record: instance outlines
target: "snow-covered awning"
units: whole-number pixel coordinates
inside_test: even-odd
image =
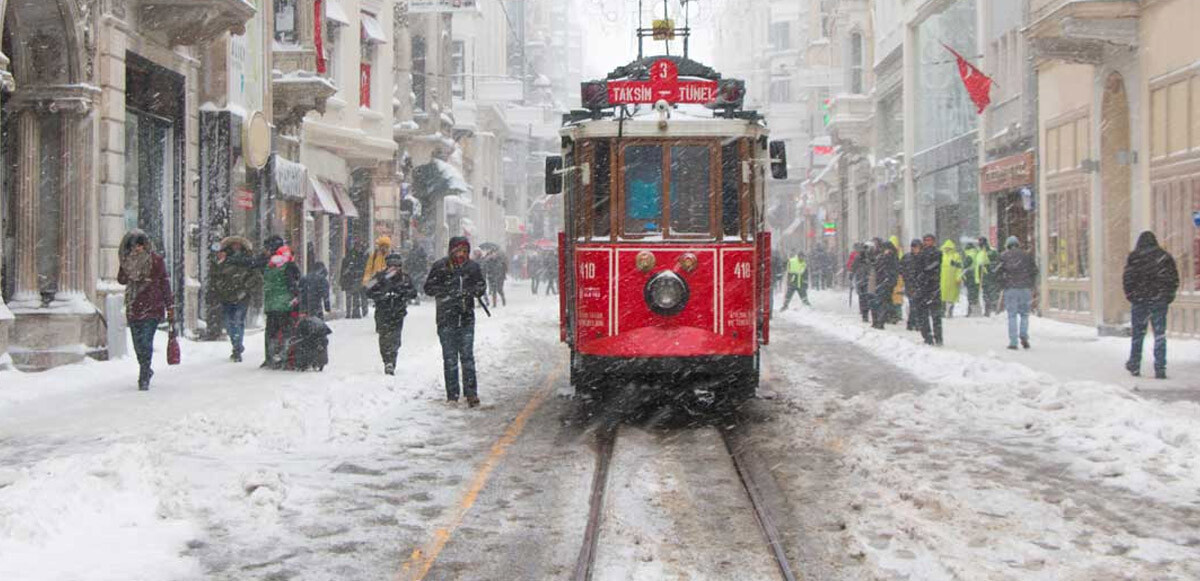
[[[387,41],[382,25],[375,16],[365,12],[361,13],[362,33],[362,38],[364,42],[375,44],[385,44]]]
[[[334,196],[324,181],[310,178],[310,191],[306,205],[306,211],[315,212],[322,212],[326,214],[337,215],[341,214]]]
[[[310,188],[307,169],[305,165],[274,155],[274,178],[276,187],[281,196],[287,199],[298,200],[306,200]]]
[[[343,215],[352,218],[359,218],[360,214],[352,200],[349,196],[344,186],[341,184],[330,182],[330,186],[336,201]]]
[[[325,0],[324,8],[325,18],[340,25],[347,26],[351,23],[347,15],[339,0]]]

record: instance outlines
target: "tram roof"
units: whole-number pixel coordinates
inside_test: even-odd
[[[639,106],[628,110],[629,115],[622,118],[609,116],[568,121],[561,131],[562,135],[578,138],[599,137],[651,137],[655,138],[686,137],[756,137],[767,132],[765,124],[760,116],[733,117],[715,116],[711,110],[701,106],[680,105],[671,110],[664,129],[660,123],[661,115],[651,107]]]

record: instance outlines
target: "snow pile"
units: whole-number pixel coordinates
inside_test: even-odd
[[[845,324],[845,317],[807,310],[787,314],[832,336],[854,342],[934,386],[923,394],[903,393],[877,404],[880,419],[900,428],[931,430],[947,438],[962,438],[966,433],[1010,444],[1046,445],[1050,459],[1064,463],[1076,477],[1122,487],[1168,502],[1188,503],[1195,499],[1195,483],[1200,479],[1200,406],[1188,403],[1167,404],[1143,399],[1124,388],[1091,381],[1062,381],[1023,365],[944,349],[931,348],[906,337]]]
[[[0,488],[0,579],[59,581],[65,579],[123,580],[178,579],[196,575],[200,570],[194,561],[180,555],[198,532],[180,514],[185,500],[175,485],[164,480],[161,459],[139,444],[115,445],[101,454],[70,456],[42,461],[23,470],[0,478],[0,482],[12,482]]]

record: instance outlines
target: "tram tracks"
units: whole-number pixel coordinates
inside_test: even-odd
[[[768,499],[768,488],[763,485],[771,476],[755,463],[739,441],[736,428],[726,427],[704,428],[717,431],[724,445],[725,455],[730,461],[737,476],[737,482],[748,503],[755,522],[777,570],[779,580],[792,581],[801,578],[794,571],[785,551],[782,537]],[[589,581],[602,575],[597,565],[597,557],[605,546],[602,532],[605,524],[605,507],[610,495],[609,486],[614,465],[613,461],[620,429],[617,425],[603,425],[595,434],[596,463],[590,494],[588,516],[582,544],[572,578],[575,581]],[[677,544],[688,544],[689,539],[676,539]],[[719,551],[727,547],[711,546],[708,550]]]

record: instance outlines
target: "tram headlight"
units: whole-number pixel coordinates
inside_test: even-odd
[[[648,272],[656,266],[656,258],[652,252],[644,250],[638,253],[635,260],[635,264],[638,269],[643,272]]]
[[[661,315],[673,315],[681,311],[686,304],[689,297],[689,290],[685,281],[672,271],[663,271],[656,275],[647,282],[644,293],[647,304],[652,311]]]

